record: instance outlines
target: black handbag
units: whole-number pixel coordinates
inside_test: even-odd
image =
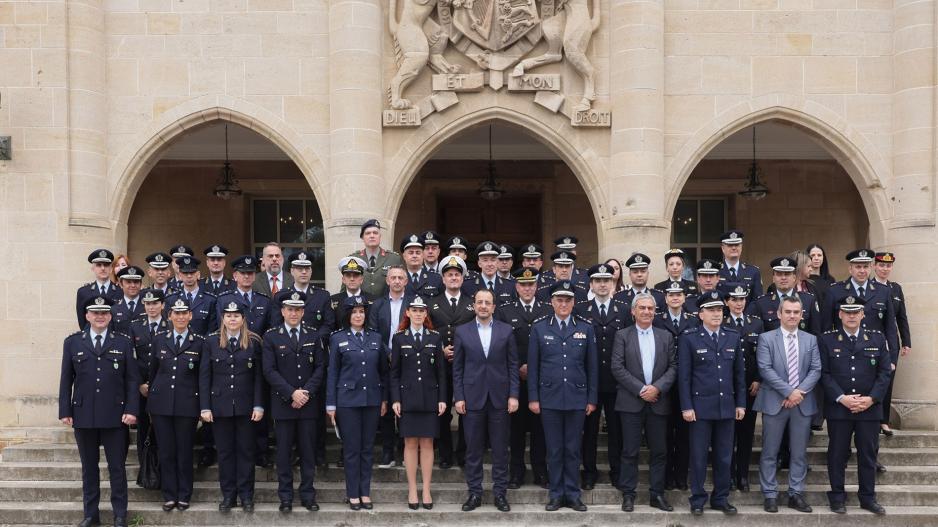
[[[155,440],[153,428],[151,424],[146,438],[142,446],[141,462],[137,478],[137,484],[148,490],[156,490],[161,488],[160,469],[158,455],[158,447]]]

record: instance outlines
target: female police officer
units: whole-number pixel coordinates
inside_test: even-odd
[[[326,411],[334,423],[338,417],[343,444],[347,499],[352,510],[373,509],[370,494],[374,441],[380,417],[386,413],[388,395],[387,386],[388,364],[387,353],[380,333],[364,328],[368,304],[360,295],[346,298],[344,304],[346,316],[341,329],[331,335],[329,345],[329,364],[326,394]]]
[[[163,510],[169,512],[175,507],[182,511],[188,509],[193,487],[193,448],[199,412],[199,372],[204,343],[203,337],[190,331],[189,324],[192,317],[188,301],[178,297],[170,307],[171,330],[158,333],[151,342],[149,376],[152,380],[149,387],[148,404],[158,445],[162,492],[164,500]]]
[[[236,494],[240,499],[245,512],[253,512],[255,441],[254,423],[263,419],[262,395],[261,348],[260,338],[247,329],[244,316],[244,306],[238,302],[232,301],[223,306],[223,317],[220,329],[207,337],[200,373],[200,388],[201,416],[204,421],[213,423],[219,464],[219,479],[223,497],[219,507],[220,511],[227,512],[234,506]]]

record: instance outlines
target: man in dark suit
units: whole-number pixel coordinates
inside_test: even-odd
[[[253,289],[271,298],[278,292],[293,285],[293,277],[283,271],[284,257],[280,245],[275,242],[270,242],[262,249],[262,256],[264,271],[258,274],[255,278]]]
[[[748,286],[749,294],[747,301],[751,303],[763,294],[763,288],[761,274],[758,267],[740,260],[742,251],[744,233],[735,229],[724,232],[721,236],[721,250],[723,254],[723,259],[720,264],[719,275],[719,281],[740,282]]]
[[[225,276],[226,258],[229,253],[228,249],[222,245],[215,244],[204,249],[203,254],[206,259],[206,266],[210,274],[200,280],[200,287],[218,297],[223,293],[234,289],[236,286],[235,282]]]
[[[164,315],[168,316],[169,307],[173,305],[177,298],[183,298],[188,302],[192,315],[192,319],[190,323],[190,329],[195,333],[201,336],[205,336],[218,329],[218,320],[216,312],[216,297],[210,293],[199,288],[198,277],[198,267],[201,262],[196,257],[184,256],[177,259],[176,263],[179,269],[181,288],[177,291],[167,296],[164,308]]]
[[[406,271],[407,283],[406,291],[410,296],[420,295],[426,302],[442,293],[444,288],[441,278],[438,273],[428,271],[424,266],[424,249],[420,236],[416,234],[410,234],[401,241],[400,249]]]
[[[514,287],[511,281],[498,276],[498,257],[500,253],[500,246],[490,241],[485,241],[477,246],[476,252],[479,271],[474,278],[465,280],[462,287],[463,293],[470,296],[480,289],[492,290],[496,297],[496,302],[499,306],[514,300]]]
[[[475,315],[471,297],[462,293],[461,287],[467,271],[465,263],[459,256],[446,256],[442,259],[439,271],[443,278],[445,289],[444,293],[433,299],[430,305],[430,316],[434,327],[441,335],[444,348],[444,356],[447,360],[446,368],[448,393],[446,395],[446,401],[453,401],[452,370],[452,363],[454,359],[454,346],[455,328],[472,320]],[[451,425],[452,415],[448,407],[440,417],[440,426],[438,446],[440,459],[440,469],[452,468],[453,454]],[[457,462],[464,465],[465,441],[463,433],[463,420],[460,415],[456,453]]]
[[[123,294],[118,302],[112,307],[112,329],[126,335],[130,335],[130,327],[132,321],[144,315],[144,308],[139,296],[144,272],[138,267],[132,265],[118,271],[117,275]]]
[[[619,415],[623,445],[621,455],[619,488],[623,493],[622,511],[633,512],[638,476],[638,457],[643,431],[650,451],[650,506],[666,511],[673,511],[664,494],[667,447],[666,448],[667,417],[670,412],[669,392],[677,375],[673,337],[667,330],[653,327],[657,302],[649,293],[639,293],[633,297],[631,308],[635,324],[616,332],[612,355],[611,371],[619,386],[615,409]]]
[[[541,414],[547,448],[550,485],[547,511],[555,511],[564,505],[578,512],[585,512],[588,508],[582,501],[578,475],[582,451],[582,433],[585,417],[596,411],[598,400],[598,354],[593,326],[573,313],[576,286],[568,280],[559,280],[552,285],[551,299],[554,315],[540,320],[533,325],[529,345],[529,366],[528,373],[529,407],[534,414]]]
[[[509,466],[510,415],[517,411],[520,385],[517,349],[511,326],[493,318],[496,302],[494,291],[486,289],[477,291],[473,300],[475,320],[457,327],[455,333],[453,371],[455,407],[458,413],[465,416],[464,427],[467,445],[465,474],[470,495],[462,507],[462,511],[470,511],[480,506],[482,498],[483,458],[487,438],[492,450],[492,469],[494,504],[503,513],[511,510],[506,496]]]
[[[530,455],[534,484],[547,489],[546,447],[544,443],[543,430],[539,416],[532,413],[528,407],[527,365],[529,339],[532,325],[535,321],[552,313],[550,305],[537,300],[535,296],[538,280],[538,273],[536,269],[529,267],[519,269],[514,272],[514,282],[518,299],[497,309],[494,315],[497,319],[508,324],[512,327],[518,353],[520,387],[519,394],[519,410],[511,415],[510,466],[508,489],[517,489],[524,483],[526,469],[525,454],[528,433],[531,437]]]
[[[127,453],[127,425],[134,425],[139,411],[139,371],[134,359],[134,348],[129,338],[109,330],[112,301],[105,296],[99,295],[86,299],[86,328],[69,336],[64,340],[59,391],[59,418],[62,423],[73,427],[82,467],[82,482],[84,517],[78,527],[87,527],[100,524],[99,511],[100,490],[99,467],[99,448],[103,446],[111,485],[111,499],[115,527],[126,527],[128,492],[125,465]]]
[[[79,328],[84,328],[87,324],[85,307],[90,299],[100,296],[108,298],[112,304],[117,302],[121,299],[123,294],[119,287],[110,281],[110,276],[114,258],[113,253],[106,249],[98,249],[89,254],[88,261],[91,265],[91,269],[94,275],[94,281],[81,286],[76,292],[76,314]]]
[[[630,306],[633,296],[643,292],[651,294],[655,299],[658,312],[663,312],[666,308],[665,294],[661,291],[651,288],[648,283],[649,277],[649,267],[650,259],[647,255],[635,252],[625,261],[624,268],[628,268],[628,283],[625,289],[615,294],[616,299]],[[623,279],[624,277],[625,269],[623,269]]]

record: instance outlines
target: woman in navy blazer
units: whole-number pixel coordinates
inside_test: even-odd
[[[329,343],[329,362],[326,393],[326,410],[335,425],[336,421],[340,424],[339,431],[343,444],[346,491],[350,509],[356,510],[373,508],[370,496],[374,441],[380,418],[387,412],[388,390],[387,386],[388,364],[386,348],[380,333],[365,328],[368,304],[361,296],[352,296],[344,302],[346,316],[341,329],[331,335]]]
[[[447,408],[447,378],[442,339],[439,333],[433,331],[424,300],[418,296],[410,301],[398,332],[392,338],[391,371],[391,387],[392,407],[399,420],[400,433],[405,442],[404,457],[408,482],[408,505],[413,510],[418,509],[416,478],[419,454],[422,471],[423,493],[422,500],[424,509],[432,509],[430,486],[434,458],[433,439],[439,435],[439,417]]]
[[[200,372],[200,385],[201,417],[205,422],[214,423],[213,429],[218,456],[219,476],[222,498],[218,509],[223,512],[230,511],[239,496],[245,512],[253,512],[255,444],[255,423],[263,419],[262,393],[261,340],[259,336],[249,331],[245,322],[244,307],[240,302],[231,301],[224,306],[222,324],[220,330],[207,336]]]
[[[188,328],[192,315],[189,304],[180,297],[169,307],[172,329],[156,334],[150,344],[150,361],[148,378],[152,380],[148,389],[148,406],[157,440],[161,479],[161,488],[164,500],[163,510],[169,512],[175,507],[182,511],[189,507],[193,486],[193,450],[199,414],[199,376],[205,339]]]

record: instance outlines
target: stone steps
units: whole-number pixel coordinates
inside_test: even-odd
[[[618,505],[591,506],[588,512],[578,513],[565,508],[555,512],[545,512],[542,505],[514,504],[510,513],[497,512],[488,502],[481,508],[469,513],[462,512],[457,504],[435,505],[433,510],[410,511],[404,504],[376,504],[375,510],[354,512],[339,504],[325,504],[319,512],[308,512],[297,504],[291,514],[280,514],[275,503],[257,504],[254,514],[247,514],[237,509],[229,513],[219,513],[215,503],[194,503],[188,511],[162,512],[159,503],[132,503],[128,519],[141,525],[257,525],[376,526],[399,525],[485,525],[489,527],[540,527],[546,525],[634,526],[638,527],[691,524],[695,526],[758,525],[762,527],[800,527],[855,526],[859,521],[865,526],[933,526],[938,513],[938,507],[890,507],[886,517],[877,517],[852,506],[846,515],[835,515],[823,506],[816,507],[814,512],[806,514],[782,508],[778,514],[766,514],[759,506],[741,506],[739,516],[729,518],[716,511],[706,510],[702,517],[692,517],[684,504],[675,503],[678,509],[671,513],[660,512],[639,502],[634,513],[622,513]],[[39,504],[0,503],[0,517],[12,524],[35,525],[72,525],[81,518],[80,506],[70,502],[46,502]],[[102,519],[105,523],[111,520],[108,504],[102,503]]]

